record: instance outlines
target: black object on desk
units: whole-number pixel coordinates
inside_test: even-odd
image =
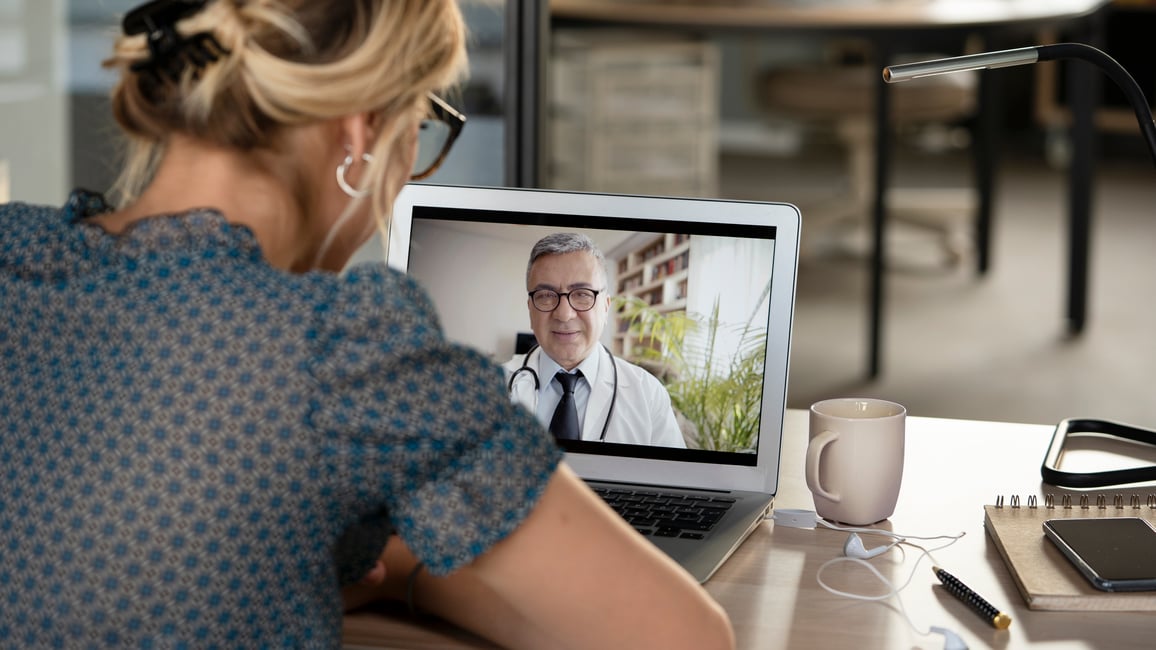
[[[1099,419],[1065,419],[1058,424],[1054,432],[1041,467],[1041,475],[1045,482],[1056,486],[1074,488],[1093,488],[1151,481],[1156,481],[1156,465],[1090,472],[1070,472],[1059,469],[1060,460],[1069,436],[1084,434],[1095,434],[1111,438],[1118,438],[1144,444],[1156,446],[1156,431]]]

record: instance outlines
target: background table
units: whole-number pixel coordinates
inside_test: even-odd
[[[548,0],[554,25],[630,25],[706,32],[717,31],[741,32],[765,35],[810,33],[820,37],[851,35],[871,41],[880,71],[899,54],[940,49],[969,35],[981,36],[988,50],[1033,45],[1039,30],[1063,26],[1077,31],[1081,41],[1095,45],[1099,40],[1097,15],[1111,0],[837,0],[806,2],[799,0]],[[1076,335],[1085,327],[1091,204],[1094,97],[1098,96],[1099,75],[1086,64],[1069,66],[1068,92],[1073,118],[1069,197],[1068,331]],[[891,157],[889,131],[890,97],[880,74],[877,84],[875,115],[876,144],[874,193],[872,210],[873,248],[870,270],[867,377],[876,378],[882,370],[886,209]],[[977,204],[976,227],[977,273],[988,271],[998,130],[998,96],[990,72],[980,75],[979,94],[980,113],[975,145]]]
[[[1049,426],[908,417],[905,470],[897,511],[882,526],[906,535],[967,534],[956,544],[934,554],[940,564],[1013,618],[1011,629],[997,632],[940,587],[925,559],[900,597],[915,624],[925,630],[933,625],[956,630],[972,648],[1037,648],[1075,650],[1139,648],[1152,646],[1153,617],[1149,614],[1029,612],[993,542],[984,534],[983,505],[994,503],[998,495],[1025,497],[1061,491],[1041,483],[1039,469],[1053,429]],[[728,612],[735,627],[739,647],[764,650],[782,648],[943,648],[943,637],[916,635],[890,603],[860,602],[834,596],[821,589],[814,579],[820,565],[839,555],[847,533],[824,529],[795,529],[763,523],[705,586]],[[402,613],[361,612],[345,617],[346,643],[356,647],[483,648],[490,645],[444,626],[415,624]],[[807,411],[791,410],[787,414],[776,508],[814,508],[802,474],[807,438]],[[918,554],[908,551],[905,561],[897,552],[873,560],[873,564],[897,583],[905,580]],[[880,587],[865,572],[848,575],[850,588],[867,593]],[[882,541],[864,537],[869,549]],[[833,570],[827,577],[832,580],[839,574]]]

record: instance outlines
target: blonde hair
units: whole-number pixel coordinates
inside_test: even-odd
[[[112,93],[112,112],[128,137],[125,163],[112,194],[119,205],[134,200],[149,182],[171,134],[181,133],[217,146],[247,150],[276,147],[282,127],[301,125],[363,112],[379,113],[383,125],[390,126],[369,149],[374,159],[363,176],[370,179],[367,196],[380,223],[384,221],[388,206],[383,205],[385,166],[400,145],[398,140],[427,104],[427,93],[452,86],[462,79],[466,67],[464,26],[455,0],[210,0],[203,10],[177,23],[177,31],[184,37],[208,31],[228,53],[202,70],[187,64],[178,81],[171,83],[151,73],[132,71],[132,64],[150,60],[145,35],[121,36],[105,66],[120,70],[120,78]]]

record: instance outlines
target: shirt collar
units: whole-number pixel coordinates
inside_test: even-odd
[[[546,353],[544,349],[539,348],[540,354],[538,365],[538,371],[541,378],[542,388],[551,385],[554,375],[564,369]],[[592,385],[593,379],[598,376],[601,355],[600,346],[596,346],[586,359],[577,366],[577,370],[581,371],[586,381]]]
[[[261,258],[261,252],[255,236],[247,226],[229,223],[222,213],[212,208],[199,208],[182,212],[158,214],[132,223],[118,235],[109,235],[96,225],[87,230],[88,238],[100,244],[115,246],[123,252],[131,254],[133,250],[150,251],[168,250],[199,251],[227,247],[246,252],[253,258]],[[101,194],[77,188],[71,193],[61,213],[68,224],[81,224],[85,219],[114,210]]]

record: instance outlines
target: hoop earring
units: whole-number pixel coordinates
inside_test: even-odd
[[[351,154],[345,157],[343,161],[336,170],[336,180],[339,186],[345,194],[352,198],[362,198],[367,195],[367,191],[356,189],[347,182],[346,175],[354,160]],[[364,152],[361,156],[362,161],[368,165],[373,163],[374,159],[372,155]]]

